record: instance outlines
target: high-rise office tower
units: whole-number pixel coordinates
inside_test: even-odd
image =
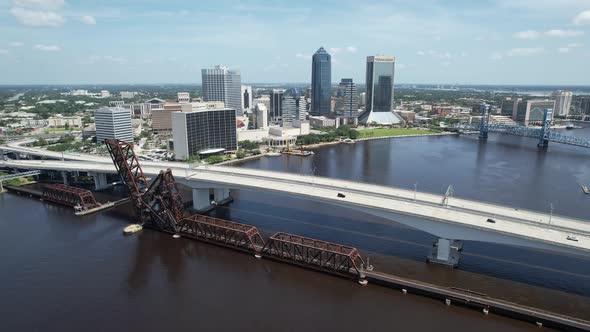
[[[292,126],[294,121],[298,120],[302,121],[305,120],[306,104],[305,97],[303,93],[298,89],[289,89],[283,94],[282,105],[282,123],[283,127],[287,127]]]
[[[312,101],[310,114],[318,116],[326,116],[330,114],[331,104],[331,57],[322,46],[313,56],[312,61],[312,72],[311,97]]]
[[[586,97],[580,97],[575,101],[574,106],[576,115],[590,115],[590,97],[584,96]]]
[[[107,107],[96,110],[94,114],[95,118],[97,144],[103,144],[104,139],[118,139],[125,142],[132,143],[133,141],[133,132],[131,120],[131,115],[128,109],[121,108],[105,108]]]
[[[225,103],[225,107],[235,109],[237,117],[243,115],[241,92],[241,75],[239,70],[231,69],[226,66],[217,65],[212,69],[202,69],[202,91],[204,101],[222,101]]]
[[[551,95],[552,98],[556,100],[554,114],[561,116],[565,116],[569,115],[570,108],[572,101],[573,95],[572,91],[564,90],[555,90]]]
[[[351,78],[343,78],[339,84],[336,96],[336,103],[335,108],[338,115],[349,118],[355,118],[358,114],[358,96],[357,92],[356,85]]]
[[[277,121],[281,119],[282,115],[282,103],[283,95],[285,91],[285,89],[273,89],[272,93],[270,97],[270,115],[271,121]]]
[[[359,122],[368,124],[373,123],[384,125],[389,125],[403,122],[403,119],[394,112],[394,78],[395,58],[388,56],[367,56],[366,77],[366,105],[365,110],[359,117]]]
[[[253,108],[254,106],[252,103],[253,94],[252,93],[252,87],[250,86],[242,85],[241,87],[241,91],[242,109],[245,111],[247,109]]]
[[[255,105],[255,119],[256,117],[255,125],[255,129],[264,129],[268,128],[268,110],[265,104],[259,103]]]

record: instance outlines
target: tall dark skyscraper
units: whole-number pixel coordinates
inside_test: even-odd
[[[270,115],[271,121],[278,121],[282,116],[282,98],[285,91],[285,89],[273,89],[270,98]]]
[[[371,123],[386,125],[396,124],[405,121],[394,112],[394,78],[395,58],[387,56],[367,56],[366,79],[366,108],[359,118],[359,122],[370,124]]]
[[[313,56],[312,63],[312,93],[311,97],[312,101],[311,106],[311,114],[317,116],[325,116],[330,114],[331,106],[331,57],[322,46]]]

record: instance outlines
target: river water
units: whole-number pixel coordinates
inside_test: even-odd
[[[372,285],[362,287],[350,281],[278,263],[261,260],[229,250],[148,230],[126,238],[120,232],[130,218],[125,207],[78,218],[69,209],[10,194],[0,196],[0,312],[0,326],[3,331],[78,330],[260,330],[264,331],[333,330],[392,330],[477,329],[483,331],[511,331],[533,329],[530,324],[495,316],[484,317],[479,313]],[[375,140],[320,148],[312,158],[282,156],[249,161],[241,166],[335,177],[409,188],[418,182],[418,190],[442,194],[451,183],[457,196],[543,211],[553,202],[555,213],[588,219],[588,197],[584,197],[578,185],[590,181],[588,151],[571,147],[553,146],[546,152],[538,152],[534,140],[511,137],[492,136],[487,143],[480,143],[475,136],[448,136]],[[590,319],[590,261],[582,259],[504,246],[467,242],[459,268],[455,270],[423,263],[424,257],[434,238],[427,234],[380,219],[314,202],[249,191],[232,191],[234,202],[213,212],[217,216],[256,225],[266,234],[282,231],[353,245],[369,256],[376,269],[446,285],[453,285]],[[590,135],[587,130],[575,130],[576,135]]]

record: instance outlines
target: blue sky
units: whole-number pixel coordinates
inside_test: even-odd
[[[218,64],[225,64],[242,69],[242,82],[310,82],[311,55],[322,45],[332,54],[332,79],[335,83],[344,77],[352,77],[356,82],[364,83],[365,56],[379,54],[397,57],[396,83],[525,84],[590,84],[590,0],[455,0],[318,1],[224,0],[209,1],[151,0],[0,0],[0,84],[29,83],[200,83],[200,69]]]

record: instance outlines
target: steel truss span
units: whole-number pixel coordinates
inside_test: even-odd
[[[326,271],[344,275],[360,275],[364,264],[360,254],[356,248],[315,239],[307,238],[301,236],[279,232],[270,237],[262,251],[263,255]]]
[[[99,206],[94,197],[91,191],[84,189],[69,186],[61,184],[52,184],[44,187],[42,197],[43,200],[51,201],[57,203],[75,207],[78,206],[85,210],[91,209]]]
[[[227,246],[245,250],[250,252],[259,253],[264,246],[265,242],[257,228],[253,226],[229,221],[202,215],[192,215],[180,221],[179,226],[179,233],[195,238]]]

